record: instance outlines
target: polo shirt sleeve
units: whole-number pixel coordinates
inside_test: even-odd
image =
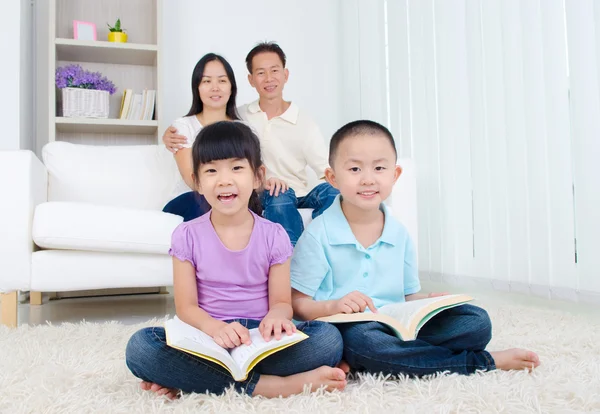
[[[322,244],[313,236],[309,233],[305,231],[299,239],[295,247],[291,262],[291,287],[313,298],[330,269],[329,263],[326,258]]]
[[[313,169],[319,179],[323,178],[325,174],[325,171],[329,166],[327,157],[328,153],[323,137],[317,125],[313,121],[307,131],[306,141],[306,145],[304,145],[304,155],[307,162],[311,169]]]
[[[410,236],[407,235],[405,245],[404,268],[404,295],[410,295],[419,292],[421,289],[418,273],[418,267],[415,247]]]

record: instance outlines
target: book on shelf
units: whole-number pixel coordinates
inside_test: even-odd
[[[281,339],[277,340],[273,337],[269,342],[265,341],[257,328],[249,329],[251,345],[243,345],[230,349],[226,349],[218,345],[211,336],[196,328],[182,321],[177,316],[164,322],[167,345],[182,351],[213,362],[221,366],[231,373],[232,377],[237,381],[242,381],[246,379],[249,373],[259,362],[273,354],[308,338],[303,332],[298,331],[291,335],[283,333]]]
[[[125,89],[121,102],[121,106],[119,114],[119,119],[136,120],[152,120],[154,115],[156,92],[155,90],[145,90],[141,93],[136,93],[131,89]]]
[[[390,327],[399,338],[406,341],[416,339],[419,331],[428,321],[436,315],[445,310],[453,307],[458,306],[473,300],[470,296],[462,294],[447,295],[410,301],[385,305],[377,309],[377,314],[369,311],[360,313],[344,314],[337,314],[329,316],[317,318],[317,320],[328,322],[335,324],[340,323],[374,321],[380,322]]]

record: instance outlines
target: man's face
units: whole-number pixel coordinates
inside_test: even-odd
[[[282,98],[283,90],[284,86],[288,79],[289,74],[288,70],[284,68],[281,60],[277,54],[273,52],[262,52],[253,57],[252,62],[252,73],[248,75],[248,79],[252,87],[255,88],[261,98],[266,99]]]

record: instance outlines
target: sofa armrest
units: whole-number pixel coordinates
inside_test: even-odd
[[[402,173],[394,187],[391,195],[387,201],[393,212],[394,217],[400,221],[407,229],[413,241],[416,249],[418,245],[417,196],[416,185],[416,166],[414,160],[409,158],[399,158],[396,163],[402,167]]]
[[[2,197],[0,209],[0,292],[4,293],[19,290],[29,290],[31,275],[31,256],[34,250],[32,235],[33,214],[37,205],[47,200],[47,171],[42,162],[30,151],[0,151],[0,193]]]

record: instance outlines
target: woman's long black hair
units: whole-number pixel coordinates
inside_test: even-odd
[[[198,88],[202,79],[206,65],[212,61],[218,61],[222,63],[225,69],[228,78],[231,84],[231,94],[226,105],[226,114],[229,119],[234,120],[240,120],[236,107],[237,86],[233,69],[226,59],[219,55],[212,53],[208,53],[201,58],[194,67],[191,80],[191,86],[193,99],[191,107],[189,111],[185,116],[190,116],[198,114],[203,111],[203,105]]]
[[[201,129],[196,138],[192,147],[192,158],[193,164],[194,178],[197,182],[201,165],[214,161],[233,158],[242,159],[247,159],[256,177],[262,179],[261,172],[262,161],[260,143],[258,138],[251,128],[241,122],[221,121],[209,125]],[[263,210],[257,191],[253,190],[249,202],[249,208],[255,213],[260,216]]]

